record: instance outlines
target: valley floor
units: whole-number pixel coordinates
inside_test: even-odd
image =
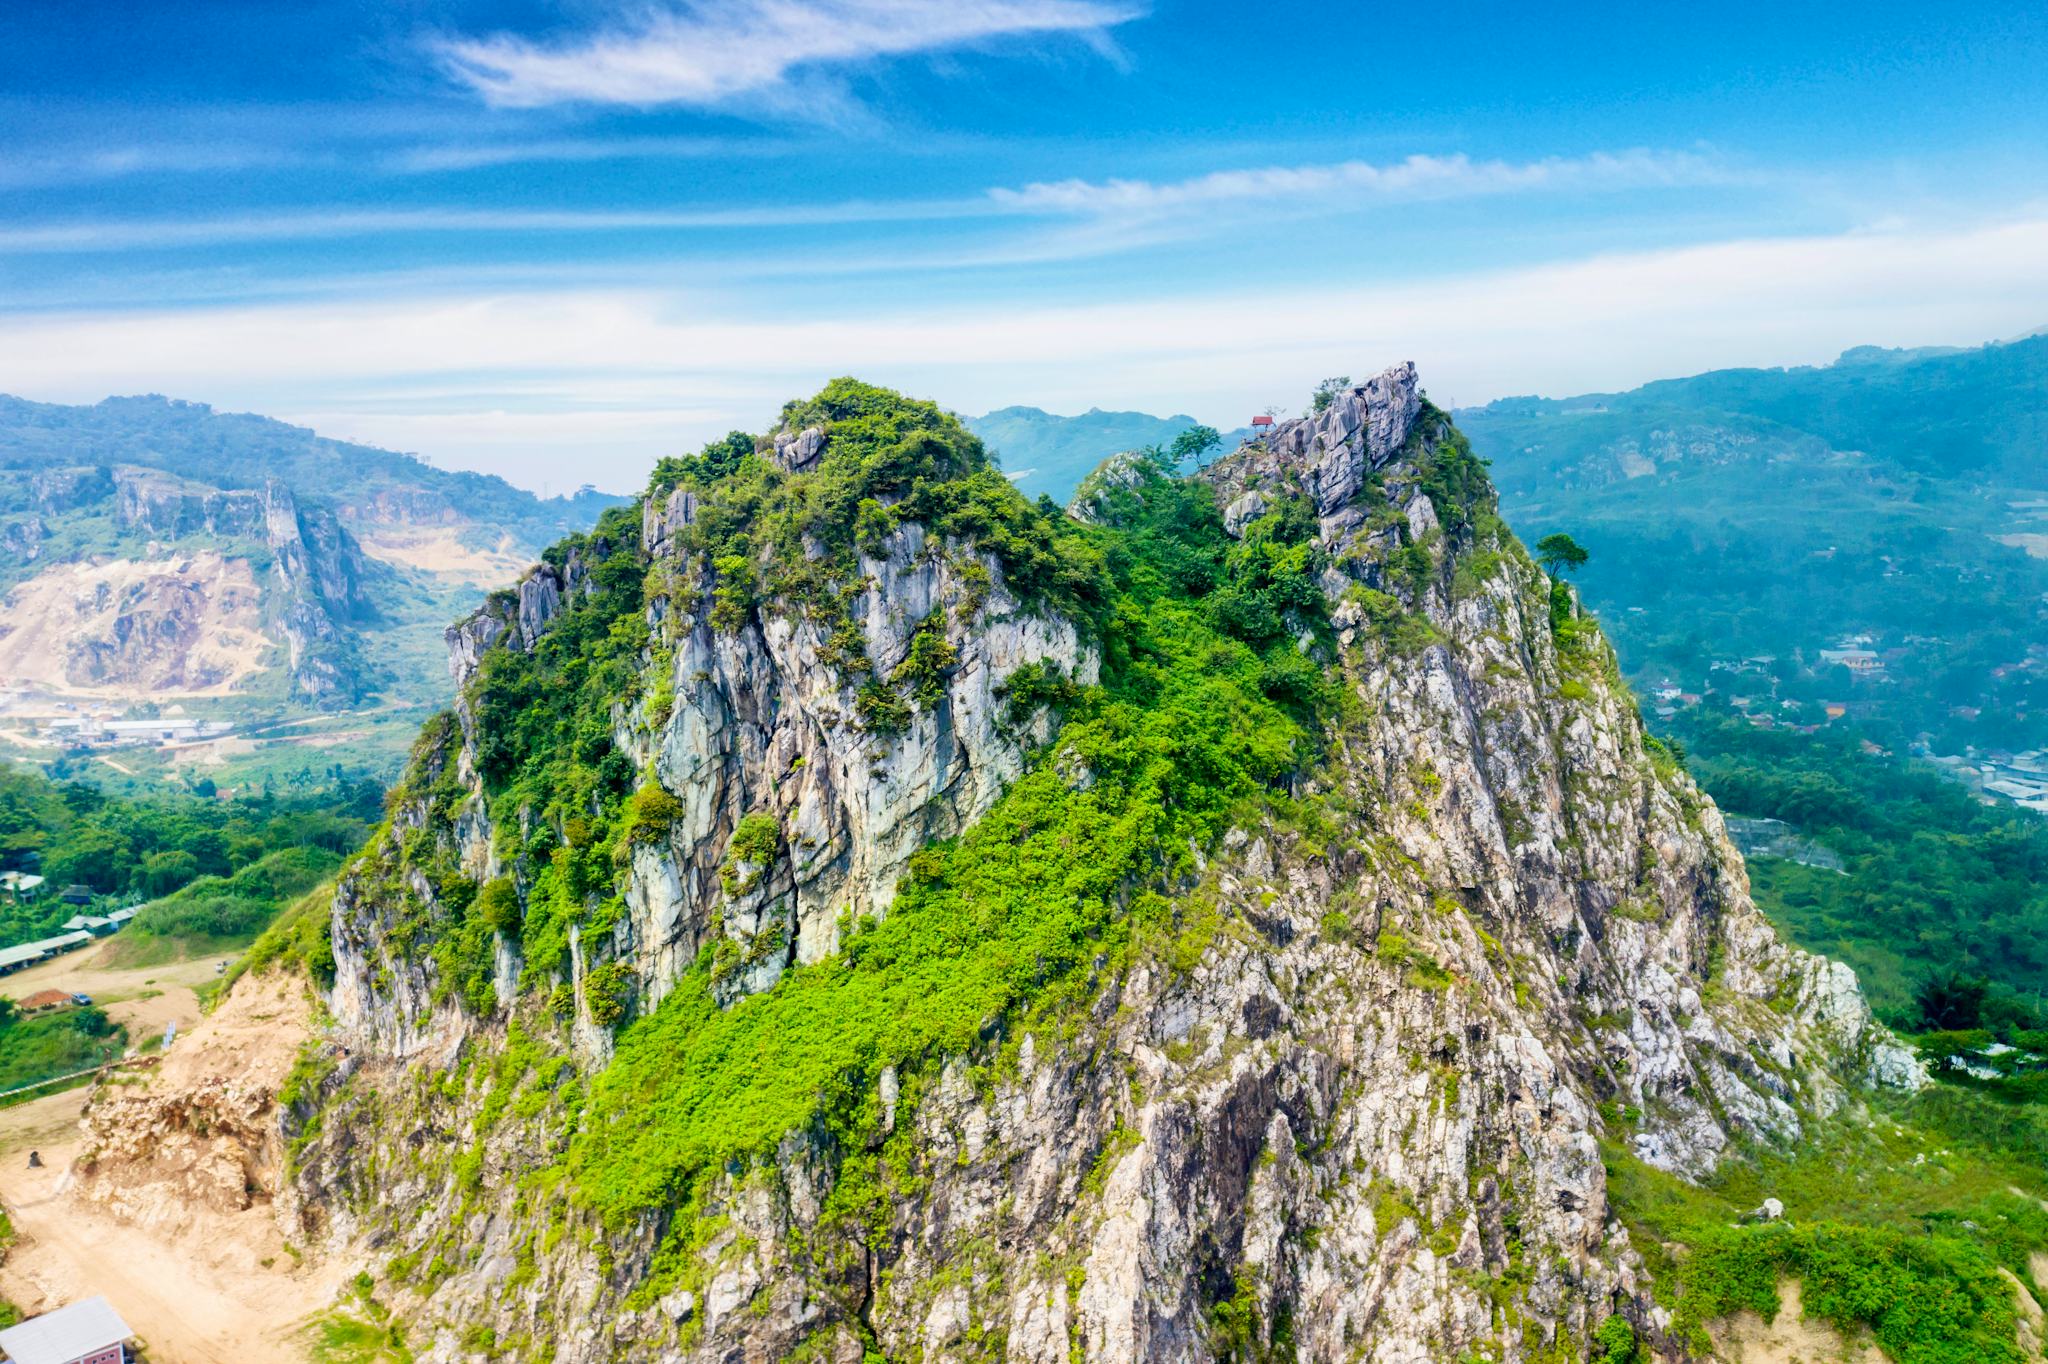
[[[162,1035],[166,1026],[175,1021],[181,1033],[191,1028],[202,1016],[196,989],[217,978],[223,965],[233,960],[236,952],[142,966],[121,965],[118,950],[125,944],[117,937],[0,978],[0,995],[17,1000],[48,989],[87,994],[117,1023],[127,1027],[131,1046]]]

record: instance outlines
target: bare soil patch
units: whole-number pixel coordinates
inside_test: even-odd
[[[1887,1364],[1883,1353],[1869,1341],[1848,1341],[1829,1323],[1804,1318],[1800,1283],[1789,1279],[1779,1283],[1780,1308],[1775,1321],[1767,1324],[1756,1313],[1744,1311],[1724,1320],[1713,1331],[1718,1355],[1731,1364]]]
[[[0,1196],[19,1236],[0,1269],[0,1293],[32,1313],[95,1293],[105,1294],[151,1347],[154,1357],[183,1364],[285,1364],[305,1357],[301,1333],[308,1320],[332,1301],[344,1267],[303,1262],[283,1238],[270,1201],[279,1177],[272,1098],[307,1034],[310,1006],[301,981],[276,974],[241,980],[216,1011],[185,1032],[154,1072],[129,1073],[86,1094],[76,1090],[0,1113]],[[28,1169],[25,1151],[39,1149],[45,1167]]]

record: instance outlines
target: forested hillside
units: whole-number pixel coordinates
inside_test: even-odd
[[[2038,747],[2048,733],[2048,335],[1968,350],[1851,351],[1831,366],[1786,370],[1729,370],[1651,384],[1622,394],[1506,399],[1458,415],[1500,485],[1505,515],[1528,536],[1566,529],[1592,553],[1582,583],[1613,632],[1627,669],[1647,690],[1665,682],[1684,694],[1718,689],[1756,713],[1811,724],[1838,704],[1882,745],[1901,749],[1924,732],[1937,753]],[[1846,664],[1822,650],[1869,649]]]
[[[227,800],[169,797],[139,800],[114,797],[82,783],[54,783],[25,770],[0,768],[0,869],[39,873],[46,881],[38,895],[0,898],[0,947],[49,936],[81,909],[59,900],[59,891],[76,884],[103,898],[87,913],[127,904],[145,905],[125,934],[196,939],[215,947],[244,944],[269,924],[280,908],[332,873],[364,839],[382,811],[380,789],[359,781],[319,795],[288,798],[256,796]]]

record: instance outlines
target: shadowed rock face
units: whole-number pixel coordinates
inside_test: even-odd
[[[1484,486],[1462,505],[1432,500],[1456,438],[1403,365],[1218,461],[1206,474],[1233,534],[1296,499],[1314,511],[1334,638],[1306,637],[1350,695],[1323,762],[1296,794],[1336,814],[1334,832],[1255,822],[1210,849],[1182,902],[1215,905],[1221,928],[1180,956],[1138,954],[1068,1034],[1029,1035],[1001,1065],[947,1058],[909,1106],[886,1071],[875,1103],[915,1131],[904,1199],[871,1243],[837,1240],[822,1218],[839,1166],[821,1136],[792,1132],[771,1166],[722,1186],[699,1289],[639,1302],[658,1228],[555,1240],[515,1291],[505,1287],[521,1213],[516,1177],[557,1139],[547,1122],[504,1121],[481,1136],[482,1191],[463,1191],[437,1158],[364,1161],[386,1139],[339,1114],[309,1149],[298,1192],[309,1233],[380,1236],[417,1253],[458,1224],[454,1275],[413,1307],[423,1359],[455,1358],[464,1327],[545,1333],[559,1360],[841,1358],[1200,1361],[1228,1352],[1216,1305],[1239,1302],[1261,1349],[1287,1335],[1299,1360],[1529,1359],[1621,1309],[1655,1342],[1664,1319],[1607,1204],[1602,1137],[1681,1175],[1707,1172],[1738,1134],[1789,1140],[1864,1084],[1919,1084],[1918,1065],[1872,1022],[1848,970],[1784,946],[1757,912],[1718,812],[1681,771],[1655,760],[1598,634],[1553,626],[1550,584],[1500,526]],[[787,963],[834,952],[838,906],[882,907],[910,852],[975,820],[1054,729],[1043,714],[1012,733],[994,703],[993,682],[1029,659],[1092,678],[1097,659],[1073,623],[1019,610],[997,579],[978,612],[946,611],[959,662],[940,701],[883,744],[852,730],[813,625],[772,612],[735,633],[677,620],[668,714],[620,707],[614,738],[684,809],[666,840],[634,847],[620,923],[577,959],[616,954],[657,998],[714,930],[749,946],[734,994],[770,989]],[[398,1096],[424,1059],[498,1045],[497,1034],[432,1003],[426,977],[379,942],[375,909],[346,883],[336,900],[336,1017],[368,1054],[354,1083]],[[936,607],[960,605],[962,555],[906,523],[860,566],[870,585],[854,607],[871,657],[886,672]],[[789,845],[770,871],[723,887],[717,874],[739,818],[772,809]],[[525,626],[525,595],[454,632],[459,674]],[[408,1108],[434,1150],[465,1143],[478,1098]],[[657,555],[694,510],[679,493],[643,513],[643,544]],[[470,821],[471,857],[489,869],[489,828]],[[585,1019],[577,1034],[593,1064],[606,1047]]]

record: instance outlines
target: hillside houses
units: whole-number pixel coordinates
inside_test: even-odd
[[[87,945],[124,927],[134,919],[136,910],[131,906],[104,916],[79,915],[66,922],[63,932],[51,937],[0,949],[0,974],[9,974]]]

